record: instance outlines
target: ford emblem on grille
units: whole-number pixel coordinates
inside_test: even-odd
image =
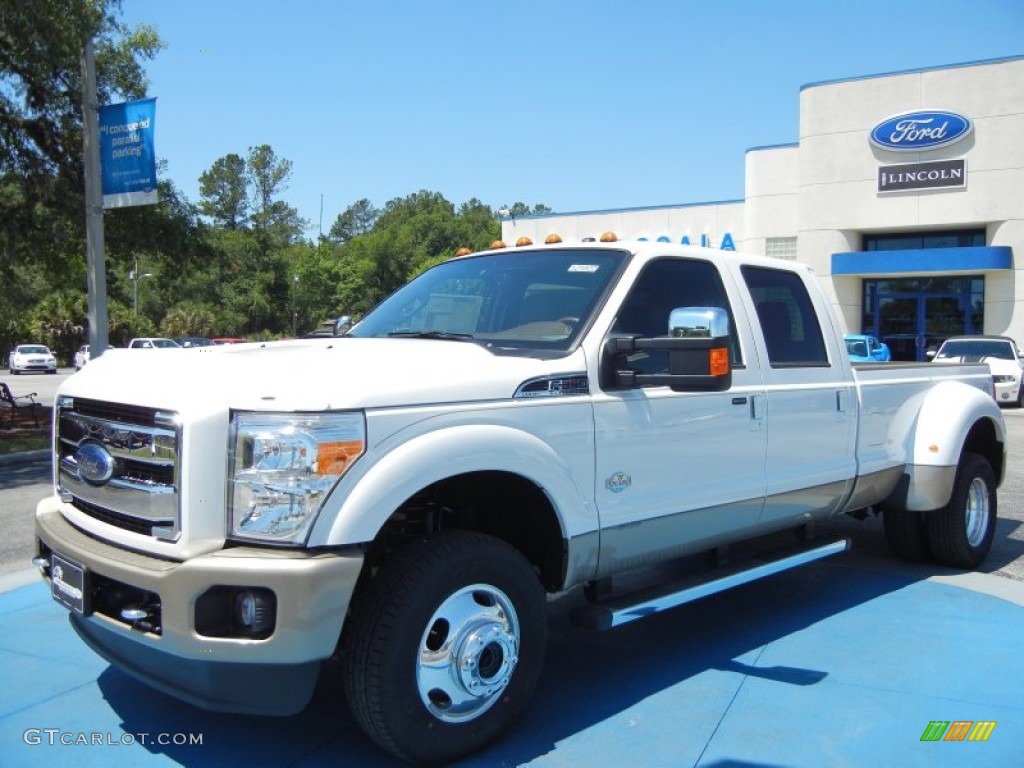
[[[93,485],[103,485],[110,480],[114,472],[115,460],[103,445],[95,442],[84,442],[78,446],[74,456],[78,469],[78,473],[81,479]]]

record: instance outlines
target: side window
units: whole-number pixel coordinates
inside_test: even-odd
[[[796,273],[768,268],[744,266],[741,271],[753,299],[765,339],[770,364],[774,367],[828,366],[826,349],[817,316],[803,281]]]
[[[614,334],[637,334],[646,338],[669,335],[669,314],[674,308],[700,306],[724,308],[728,313],[730,320],[732,362],[734,367],[742,367],[742,359],[733,316],[721,278],[716,268],[708,261],[664,258],[653,261],[644,268],[623,304],[612,328]],[[630,367],[641,373],[660,373],[668,371],[668,354],[661,350],[636,355],[630,359]]]

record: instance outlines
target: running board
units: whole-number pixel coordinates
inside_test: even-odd
[[[846,551],[849,547],[849,539],[843,539],[828,544],[801,549],[779,558],[752,566],[748,563],[738,563],[731,567],[715,569],[708,581],[708,573],[701,573],[698,581],[693,579],[661,586],[657,591],[651,590],[621,596],[600,604],[580,606],[571,612],[571,621],[574,625],[588,629],[603,630],[619,626],[743,584]]]

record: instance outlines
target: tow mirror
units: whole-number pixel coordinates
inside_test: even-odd
[[[340,315],[335,322],[333,336],[339,336],[343,335],[352,327],[351,317],[348,315]]]
[[[668,320],[668,334],[662,337],[644,338],[637,336],[621,336],[608,338],[606,354],[612,357],[615,385],[624,388],[651,386],[668,386],[675,391],[723,391],[731,388],[730,327],[728,314],[724,309],[716,307],[688,307],[673,309]],[[638,351],[667,351],[668,359],[668,373],[646,374],[626,369],[623,364],[627,356]]]

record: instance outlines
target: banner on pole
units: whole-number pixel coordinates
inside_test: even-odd
[[[103,199],[103,208],[113,208],[158,203],[155,152],[154,148],[155,98],[99,107],[99,141]]]

